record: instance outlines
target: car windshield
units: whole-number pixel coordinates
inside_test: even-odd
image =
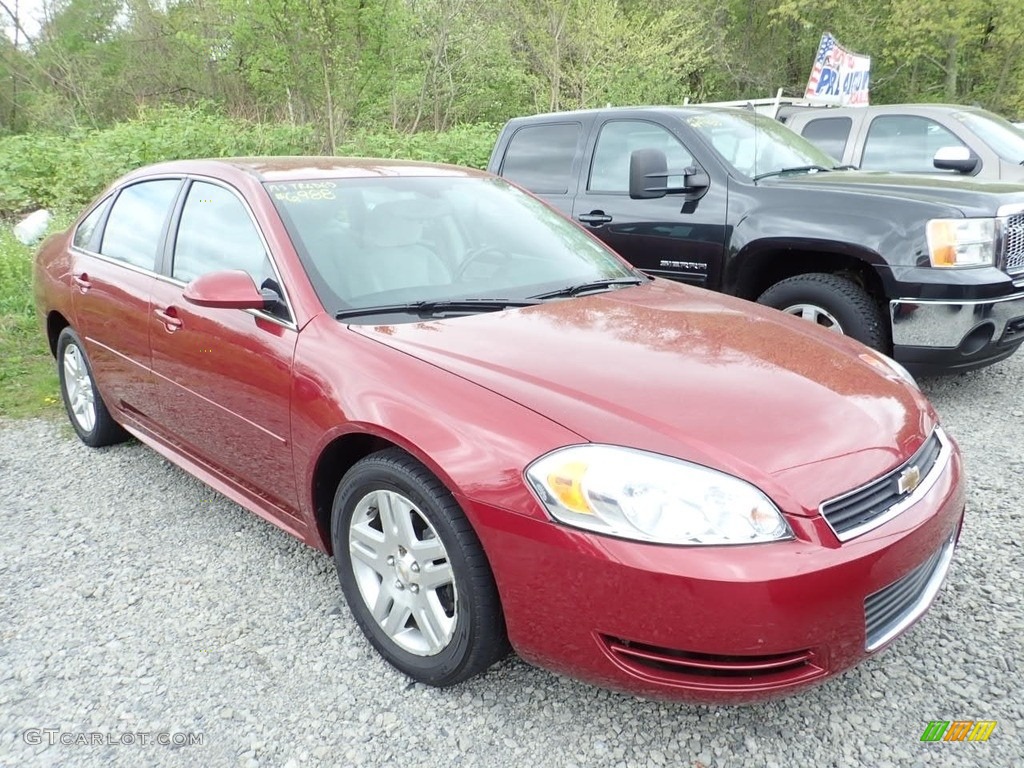
[[[451,176],[326,179],[266,183],[322,303],[330,311],[356,317],[358,309],[412,303],[437,303],[500,298],[514,302],[565,289],[610,281],[604,290],[622,287],[614,281],[638,282],[642,277],[594,239],[547,206],[500,179]],[[395,321],[416,320],[396,314]]]
[[[965,111],[957,113],[955,117],[975,133],[1000,157],[1015,164],[1024,164],[1024,130],[1018,129],[1008,121],[992,113],[982,112]]]
[[[789,170],[802,171],[834,168],[837,161],[802,137],[777,121],[757,113],[739,110],[721,110],[700,113],[684,117],[684,122],[697,132],[730,165],[739,173],[750,178],[779,174]]]

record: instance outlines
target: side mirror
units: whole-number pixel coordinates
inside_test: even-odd
[[[640,149],[632,152],[630,158],[629,194],[632,199],[654,199],[663,197],[668,194],[690,193],[705,189],[711,184],[708,174],[695,165],[669,172],[665,153],[657,149]],[[683,176],[683,187],[668,188],[668,180],[670,176]]]
[[[185,300],[198,306],[229,309],[266,309],[269,300],[256,286],[249,274],[240,270],[225,270],[208,273],[193,280],[185,288],[183,294]]]
[[[963,146],[946,146],[938,149],[933,158],[934,167],[941,170],[950,170],[965,174],[973,173],[979,166],[980,158],[967,147]]]
[[[684,185],[685,189],[690,190],[696,190],[705,188],[710,186],[710,179],[707,173],[695,166],[689,166],[683,171]]]
[[[640,149],[632,152],[630,157],[629,178],[629,193],[631,199],[657,199],[665,196],[668,192],[667,185],[668,178],[667,161],[665,153],[656,149]]]

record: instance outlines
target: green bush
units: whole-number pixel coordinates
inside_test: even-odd
[[[339,155],[389,158],[399,158],[452,164],[482,169],[486,168],[492,148],[500,130],[500,126],[488,124],[458,126],[445,132],[423,132],[412,134],[394,132],[353,132],[338,149]]]
[[[57,208],[79,207],[89,201],[111,181],[132,169],[155,162],[182,158],[311,153],[320,143],[309,127],[286,125],[262,125],[229,119],[199,108],[166,108],[143,111],[135,119],[100,130],[74,132],[62,135],[32,134],[0,138],[0,214],[9,216],[38,207]]]
[[[36,208],[77,209],[95,197],[108,183],[134,168],[160,161],[194,157],[317,154],[323,142],[311,127],[286,124],[263,125],[231,119],[202,108],[165,108],[142,111],[136,118],[104,129],[58,134],[34,134],[0,137],[0,217],[10,217]],[[499,126],[484,124],[458,127],[445,132],[403,133],[356,131],[338,148],[338,155],[398,158],[448,163],[479,168],[486,166]]]

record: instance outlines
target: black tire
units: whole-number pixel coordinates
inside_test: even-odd
[[[96,385],[91,366],[80,338],[70,327],[65,327],[58,337],[56,354],[61,396],[71,424],[82,441],[92,447],[101,447],[123,442],[130,436],[111,416]],[[81,406],[76,413],[76,405],[80,406],[85,402],[77,395],[85,386],[88,390],[86,401],[91,400],[91,419]],[[74,371],[80,372],[72,382],[68,378]]]
[[[820,309],[837,323],[840,332],[882,352],[889,353],[889,326],[881,308],[861,286],[849,279],[838,275],[821,273],[810,273],[788,278],[773,285],[758,298],[758,303],[795,314],[795,308],[802,305]]]
[[[439,688],[454,685],[477,675],[508,653],[509,647],[497,589],[480,542],[454,497],[428,469],[400,449],[385,449],[361,460],[343,476],[334,499],[331,531],[335,562],[341,586],[352,614],[366,637],[386,661],[413,679]],[[411,512],[399,511],[402,520],[411,522],[414,544],[406,549],[396,526],[390,541],[384,532],[385,516],[378,510],[389,499],[397,510],[402,502],[409,502]],[[438,643],[439,632],[427,632],[415,611],[427,610],[427,602],[449,622],[448,634]],[[422,590],[417,579],[429,579],[429,573],[444,573],[447,567],[451,573],[451,585]],[[437,547],[438,539],[445,555],[419,564],[414,556],[421,546]],[[408,611],[415,612],[401,623],[397,640],[384,627],[392,617]],[[390,605],[380,623],[374,616],[370,601],[379,606]],[[379,525],[381,541],[366,542],[367,535],[375,535]],[[356,511],[357,541],[353,548],[353,521]],[[387,558],[411,562],[386,563]],[[353,559],[352,549],[364,552]]]

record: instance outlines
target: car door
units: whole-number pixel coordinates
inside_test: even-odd
[[[276,509],[282,523],[290,527],[299,524],[290,435],[290,397],[293,353],[297,336],[278,271],[247,204],[235,190],[221,184],[192,179],[171,223],[163,276],[153,282],[151,329],[153,367],[159,392],[161,427],[182,449]],[[279,305],[268,311],[210,308],[190,304],[182,297],[186,283],[204,274],[227,269],[245,270],[258,286],[272,288],[283,298]]]
[[[97,384],[107,406],[131,418],[148,423],[154,414],[155,388],[151,367],[149,332],[150,296],[161,238],[181,184],[180,178],[162,178],[142,181],[126,186],[96,207],[81,223],[75,233],[70,255],[71,276],[74,282],[73,307],[75,328],[83,340]]]
[[[637,149],[654,148],[666,153],[669,171],[703,170],[679,138],[659,123],[642,119],[611,118],[601,122],[588,155],[593,159],[585,170],[586,182],[573,204],[573,217],[633,264],[649,274],[702,286],[718,286],[724,249],[727,195],[725,183],[711,182],[710,186],[684,194],[672,194],[659,199],[634,200],[629,197],[629,166],[631,153]],[[669,176],[669,187],[682,187],[682,176]]]
[[[868,123],[866,133],[854,163],[863,170],[876,170],[920,174],[958,175],[957,171],[937,169],[933,162],[936,151],[943,147],[968,147],[978,155],[977,149],[969,146],[962,138],[936,120],[922,115],[906,114],[884,114],[875,116]]]

